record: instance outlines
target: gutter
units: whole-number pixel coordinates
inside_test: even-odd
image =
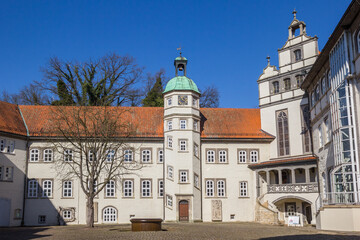
[[[21,222],[21,226],[23,226],[25,225],[24,221],[25,217],[25,210],[26,194],[28,178],[28,168],[29,150],[29,131],[22,113],[18,105],[17,106],[25,127],[26,129],[26,152],[25,167],[24,186],[23,198],[22,217]]]

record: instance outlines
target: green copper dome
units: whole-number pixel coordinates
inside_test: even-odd
[[[175,60],[187,60],[185,57],[181,56],[177,57],[176,56]]]
[[[167,93],[167,92],[175,90],[187,90],[196,91],[194,92],[200,93],[196,84],[189,78],[185,76],[175,76],[177,77],[172,78],[167,84],[165,89],[163,93]]]

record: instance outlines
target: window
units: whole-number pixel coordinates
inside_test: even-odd
[[[4,176],[3,180],[8,181],[12,181],[13,179],[13,167],[5,167],[4,170],[5,168]]]
[[[312,92],[311,95],[311,106],[312,108],[315,104],[315,92]]]
[[[173,179],[173,167],[171,166],[167,166],[167,176],[169,179]]]
[[[117,210],[113,207],[106,207],[105,209],[104,207],[103,214],[103,222],[117,222]]]
[[[280,82],[276,81],[272,83],[273,85],[273,92],[274,94],[279,93],[279,83]]]
[[[298,75],[295,77],[296,79],[297,88],[299,88],[301,85],[303,81],[303,76],[302,75]]]
[[[145,163],[150,163],[151,159],[151,151],[149,150],[142,150],[142,162]]]
[[[248,186],[247,182],[243,181],[241,182],[240,183],[240,197],[247,197],[248,195]]]
[[[285,203],[285,216],[295,216],[296,214],[296,203]]]
[[[29,180],[28,183],[28,197],[31,198],[36,198],[38,195],[38,185],[37,180]]]
[[[199,157],[199,149],[198,145],[194,143],[194,156]]]
[[[94,181],[93,184],[93,192],[95,193],[97,190],[98,184],[97,186],[97,181]],[[90,183],[91,185],[90,181],[91,183],[90,179],[88,179],[88,183],[87,186],[90,193]]]
[[[0,166],[0,181],[4,180],[3,179],[3,166]]]
[[[44,162],[52,162],[53,158],[53,150],[51,149],[45,149],[43,153],[44,155]]]
[[[168,195],[166,195],[166,204],[168,207],[172,207],[173,205],[173,200],[172,196]]]
[[[244,150],[240,150],[239,153],[239,163],[246,163],[246,158],[247,152]]]
[[[63,197],[72,197],[72,181],[64,181],[63,184]]]
[[[209,197],[213,197],[214,195],[214,181],[212,180],[207,180],[206,183],[206,196]]]
[[[5,151],[6,141],[5,139],[0,139],[0,151],[3,152]]]
[[[315,102],[319,101],[320,97],[320,88],[318,84],[315,89]]]
[[[106,197],[115,197],[115,182],[114,180],[110,180],[106,185],[105,187],[105,191]]]
[[[224,150],[220,150],[219,153],[219,161],[220,163],[224,163],[227,162],[227,152]]]
[[[207,162],[210,163],[214,163],[215,161],[215,151],[213,150],[208,150],[207,153]]]
[[[63,219],[66,220],[71,220],[72,218],[72,211],[70,210],[63,210],[62,215]]]
[[[180,183],[187,183],[188,181],[188,171],[186,170],[180,170],[179,173]]]
[[[45,180],[43,181],[42,192],[42,197],[52,197],[52,180]]]
[[[168,147],[171,148],[173,147],[173,142],[172,137],[168,137]]]
[[[278,140],[279,156],[289,155],[290,154],[289,143],[289,138],[288,121],[287,110],[285,110],[277,112],[277,122]]]
[[[197,100],[194,96],[193,99],[193,106],[197,106]]]
[[[199,121],[195,120],[193,122],[193,127],[194,131],[198,131],[198,122]]]
[[[326,136],[326,143],[330,141],[331,139],[331,131],[329,123],[329,119],[327,117],[324,122],[325,126]]]
[[[129,149],[128,149],[124,151],[124,162],[132,162],[133,160],[133,151]]]
[[[186,120],[180,120],[180,129],[186,129]]]
[[[151,197],[151,180],[142,180],[141,183],[141,196],[144,197]]]
[[[123,183],[123,196],[126,197],[133,197],[133,180],[124,180]]]
[[[194,173],[194,185],[196,188],[200,188],[200,184],[199,177],[198,175]]]
[[[168,130],[172,130],[173,126],[172,128],[172,121],[168,121],[167,123],[168,127]]]
[[[186,140],[180,140],[180,151],[186,151],[186,147],[187,143],[186,145]]]
[[[258,162],[258,151],[256,150],[252,150],[254,151],[250,151],[250,161],[251,163],[255,163]]]
[[[163,149],[159,149],[158,152],[158,163],[163,163],[164,160]]]
[[[291,89],[291,83],[289,77],[288,79],[284,79],[284,87],[286,91]]]
[[[110,162],[114,161],[115,157],[115,150],[110,149],[107,151],[106,162]]]
[[[95,160],[96,161],[95,157],[96,157],[93,150],[89,150],[88,155],[89,161],[91,162]]]
[[[301,134],[303,135],[303,149],[304,153],[312,152],[311,151],[311,147],[310,130],[310,113],[308,105],[303,105],[301,106],[302,122],[302,130]]]
[[[167,97],[167,102],[168,106],[171,106],[172,104],[172,98],[170,96],[168,99]]]
[[[318,128],[318,133],[319,147],[320,149],[323,145],[323,140],[322,129],[321,124]]]
[[[30,162],[38,162],[39,160],[39,150],[37,149],[31,149],[30,152]]]
[[[64,154],[64,161],[67,162],[72,162],[73,160],[73,151],[70,149],[65,149]]]
[[[326,79],[327,78],[323,77],[321,83],[322,81],[322,94],[324,94],[325,93],[327,89],[326,84]]]
[[[7,143],[7,152],[10,153],[14,153],[15,147],[15,141],[13,140],[8,140]]]
[[[164,183],[162,179],[161,179],[159,180],[158,181],[158,197],[163,197],[164,193]]]
[[[332,72],[328,71],[327,76],[327,87],[330,88],[331,86],[331,73]]]
[[[302,59],[301,52],[301,51],[302,50],[298,49],[294,51],[295,61],[298,61]]]
[[[41,224],[45,224],[46,222],[46,215],[39,215],[38,218],[38,223]]]
[[[225,197],[225,181],[223,180],[218,180],[217,183],[217,196],[220,197]]]
[[[357,37],[356,41],[357,45],[357,49],[358,51],[356,52],[360,53],[360,31],[358,31],[357,35],[356,39]]]

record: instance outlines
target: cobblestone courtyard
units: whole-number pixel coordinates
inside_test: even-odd
[[[300,228],[296,227],[273,226],[254,223],[211,223],[177,224],[163,224],[163,231],[159,232],[131,232],[130,225],[107,225],[95,227],[94,229],[89,229],[83,226],[62,226],[40,227],[8,228],[0,228],[0,239],[59,239],[63,240],[68,239],[138,239],[144,240],[169,239],[175,240],[180,239],[270,239],[293,239],[305,240],[312,239],[320,240],[322,239],[326,240],[337,239],[341,240],[360,239],[360,233],[351,233],[324,231],[319,231],[312,227],[308,227]]]

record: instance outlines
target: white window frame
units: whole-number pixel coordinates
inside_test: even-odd
[[[241,181],[239,184],[239,197],[248,197],[248,182],[246,181]]]
[[[40,153],[39,149],[35,148],[33,149],[31,149],[30,152],[30,162],[39,162],[40,154]]]
[[[173,206],[173,200],[172,196],[167,194],[166,197],[166,206],[172,208]]]
[[[131,179],[124,179],[123,182],[123,197],[133,197],[134,189],[133,190],[134,186],[134,181]]]
[[[205,185],[206,197],[214,197],[215,188],[214,187],[214,180],[209,180],[211,179],[207,180],[206,179]]]
[[[238,162],[241,163],[246,163],[247,153],[247,151],[245,150],[239,150],[238,155]]]
[[[225,150],[219,150],[218,154],[219,156],[219,163],[226,163],[227,161],[227,151]]]
[[[116,195],[115,189],[116,191],[116,185],[115,180],[108,180],[110,181],[106,184],[105,189],[105,196],[109,198],[113,198],[116,197],[115,193]]]
[[[225,197],[226,195],[226,184],[225,180],[221,179],[222,180],[217,180],[217,196],[220,197]]]
[[[94,157],[95,155],[93,150],[89,150],[88,152],[88,156],[89,162],[93,162],[94,161]]]
[[[158,152],[158,163],[163,163],[164,161],[164,150],[163,149],[159,149]]]
[[[196,188],[200,188],[200,183],[199,174],[198,176],[195,172],[194,174],[194,185]]]
[[[63,186],[62,197],[65,198],[69,198],[73,197],[73,191],[72,186],[73,188],[73,182],[70,180],[65,180],[67,181],[63,181]]]
[[[179,170],[179,182],[182,183],[188,183],[188,170]]]
[[[142,152],[141,156],[142,162],[143,163],[151,163],[151,152],[153,152],[149,149],[143,149]]]
[[[51,149],[44,149],[43,152],[43,161],[46,162],[52,162],[53,160],[53,150]]]
[[[180,122],[180,129],[184,130],[185,129],[187,128],[187,120],[181,119]]]
[[[169,97],[168,96],[167,101],[168,106],[172,106],[172,97]]]
[[[330,123],[329,118],[326,118],[324,121],[325,131],[326,131],[325,133],[326,143],[330,142],[331,138],[331,134]]]
[[[113,207],[109,206],[107,207],[105,207],[103,211],[103,222],[106,223],[116,223],[117,221],[117,209]]]
[[[258,150],[251,150],[250,153],[250,162],[253,163],[257,163],[259,158],[259,155]]]
[[[187,151],[187,140],[179,140],[179,150],[182,151]]]
[[[43,179],[42,186],[42,197],[49,198],[51,198],[53,195],[53,181],[48,179],[44,180]]]
[[[112,163],[110,162],[114,161],[115,157],[115,150],[113,149],[108,149],[107,151],[106,162],[108,163]]]
[[[144,198],[151,198],[152,196],[152,183],[151,179],[142,179],[141,182],[141,197]]]
[[[321,124],[318,126],[318,134],[319,148],[323,147],[324,142],[323,139],[322,127]]]
[[[172,166],[167,166],[167,177],[172,180],[173,180],[174,175],[173,168]]]
[[[171,120],[170,120],[168,121],[167,122],[167,127],[169,131],[173,129],[173,125]]]
[[[163,197],[164,195],[164,181],[163,179],[159,179],[158,182],[158,197]]]
[[[167,146],[169,147],[167,148],[173,148],[173,142],[172,137],[169,136],[167,139],[168,141],[166,142],[168,142]]]
[[[2,138],[0,140],[0,152],[5,152],[6,144],[6,140]]]
[[[199,147],[195,142],[194,144],[194,155],[197,157],[199,157]]]
[[[207,155],[206,160],[207,158],[207,163],[215,163],[215,150],[207,150]]]
[[[28,182],[28,186],[27,188],[28,192],[27,196],[29,197],[27,198],[37,198],[38,196],[38,181],[35,179],[30,179]]]
[[[66,209],[62,211],[62,216],[64,220],[71,220],[73,217],[72,218],[73,212],[74,211],[67,209]]]
[[[8,140],[7,143],[7,152],[10,153],[14,153],[15,151],[15,141],[13,140]]]
[[[128,163],[133,161],[133,151],[130,149],[125,149],[124,152],[124,162],[127,162]]]
[[[3,180],[6,181],[12,181],[13,179],[13,167],[4,167]]]
[[[193,122],[193,129],[194,131],[198,131],[198,122],[199,121],[195,120]]]
[[[64,152],[64,161],[67,162],[72,162],[73,160],[73,150],[71,149],[65,149]]]

